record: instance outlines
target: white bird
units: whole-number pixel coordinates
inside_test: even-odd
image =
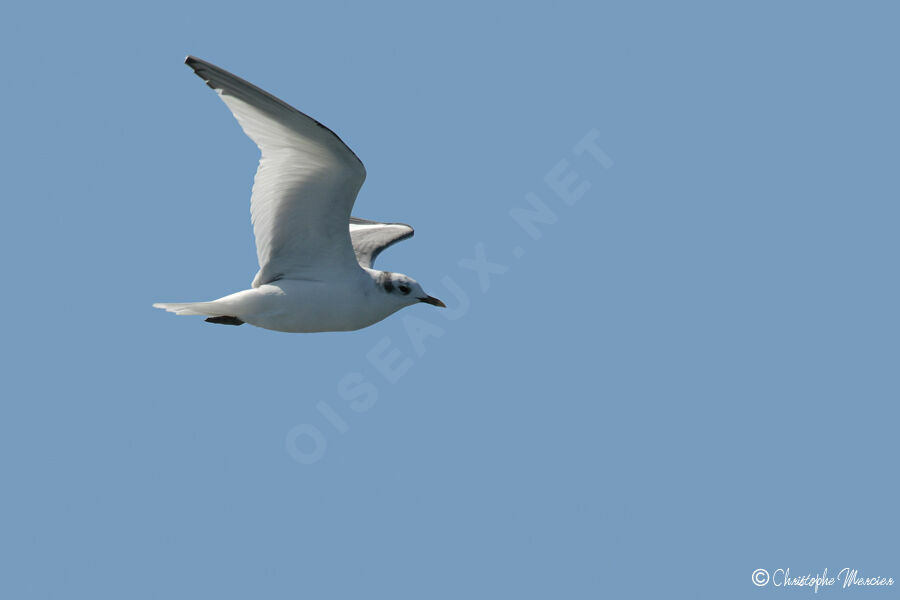
[[[185,61],[225,102],[248,137],[258,145],[261,156],[251,195],[251,218],[255,234],[259,269],[250,288],[209,302],[159,303],[152,305],[180,315],[206,315],[208,322],[233,325],[247,323],[266,329],[288,332],[350,331],[370,326],[406,306],[421,302],[444,308],[444,303],[426,294],[418,282],[406,275],[372,269],[374,260],[383,249],[414,234],[410,225],[371,221],[350,216],[353,204],[367,174],[361,161],[333,131],[259,88],[210,63],[188,55]]]

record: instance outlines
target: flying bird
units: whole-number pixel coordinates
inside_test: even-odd
[[[271,330],[290,332],[350,331],[367,327],[410,305],[422,302],[442,308],[446,304],[424,292],[420,284],[407,275],[374,269],[374,260],[386,247],[413,236],[415,230],[407,224],[378,222],[351,216],[354,201],[366,177],[366,169],[353,151],[329,128],[254,85],[206,61],[188,55],[184,62],[221,97],[251,141],[262,151],[251,194],[251,219],[255,236],[259,269],[249,288],[209,302],[157,303],[152,306],[180,315],[206,316],[206,322],[231,325],[249,324]]]

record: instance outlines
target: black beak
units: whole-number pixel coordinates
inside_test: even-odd
[[[446,308],[446,305],[440,300],[431,296],[427,296],[423,298],[418,298],[419,301],[438,307]]]

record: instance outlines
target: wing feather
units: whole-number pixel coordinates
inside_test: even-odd
[[[347,270],[358,268],[347,225],[356,196],[365,179],[365,168],[356,155],[328,128],[263,90],[208,62],[189,56],[185,62],[220,95],[246,134],[260,148],[261,156],[252,191],[251,212],[260,270],[253,282],[254,287],[282,278],[325,280],[342,276]]]
[[[351,217],[349,227],[350,234],[354,250],[359,264],[363,267],[372,268],[376,257],[385,249],[398,242],[410,238],[415,234],[411,226],[400,223],[386,223]]]

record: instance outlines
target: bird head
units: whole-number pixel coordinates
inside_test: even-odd
[[[446,305],[442,301],[425,293],[420,284],[412,278],[404,274],[388,272],[382,272],[378,282],[384,292],[404,306],[412,305],[418,302],[423,302],[438,307],[446,308]]]

